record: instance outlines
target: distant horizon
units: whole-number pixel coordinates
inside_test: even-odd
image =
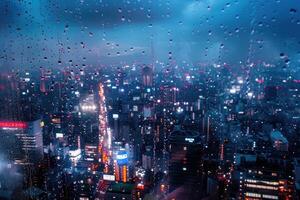
[[[94,0],[90,1],[76,0],[60,2],[56,0],[51,3],[30,0],[18,1],[3,0],[0,4],[2,11],[0,15],[0,43],[2,47],[0,54],[0,69],[8,67],[21,67],[26,66],[34,68],[42,66],[52,68],[73,64],[74,66],[105,65],[113,65],[139,63],[150,64],[153,59],[168,63],[176,62],[195,63],[201,62],[210,64],[219,63],[227,63],[231,65],[236,65],[240,62],[255,62],[259,60],[263,62],[272,63],[287,59],[291,65],[299,65],[300,61],[300,42],[297,38],[300,33],[300,16],[298,11],[300,7],[297,1],[291,0],[280,1],[276,0],[261,3],[254,1],[223,1],[209,0],[195,1],[189,0],[184,2],[177,0],[168,2],[160,0],[156,3],[139,1],[135,0],[126,2],[119,0],[112,2],[105,0],[101,2]]]

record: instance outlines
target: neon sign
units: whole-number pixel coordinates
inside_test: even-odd
[[[118,165],[126,165],[128,162],[128,156],[127,152],[123,151],[119,152],[118,151],[117,157],[116,155]]]
[[[185,141],[192,143],[194,142],[194,138],[185,138]]]
[[[0,128],[12,128],[23,129],[27,128],[27,123],[18,121],[0,121]]]

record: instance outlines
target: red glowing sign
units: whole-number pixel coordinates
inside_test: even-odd
[[[23,129],[27,128],[27,123],[23,122],[15,121],[0,121],[0,128],[14,128]]]
[[[263,84],[264,83],[264,79],[256,79],[256,82],[260,83],[258,84]]]
[[[139,183],[136,187],[138,190],[144,190],[145,187],[144,184]]]

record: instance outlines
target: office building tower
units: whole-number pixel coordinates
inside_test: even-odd
[[[294,175],[295,185],[295,189],[297,194],[296,194],[299,199],[300,197],[300,158],[295,158],[294,161]]]
[[[147,87],[151,87],[153,83],[153,69],[150,67],[149,66],[145,66],[144,68],[143,66],[142,72],[142,76],[143,86],[147,88]]]
[[[186,194],[190,195],[190,199],[195,199],[200,198],[203,186],[202,167],[203,164],[202,159],[203,150],[201,138],[199,133],[190,131],[182,130],[175,130],[170,134],[169,139],[169,149],[170,153],[169,164],[169,184],[170,192],[180,188],[183,188]]]
[[[248,155],[246,154],[242,156],[238,155],[239,159],[236,163],[235,170],[233,173],[233,177],[234,183],[238,185],[238,190],[237,195],[239,199],[283,199],[288,200],[293,198],[292,179],[288,178],[289,177],[288,172],[289,171],[287,167],[281,159],[277,160],[264,158],[265,157],[259,157],[252,155]]]
[[[15,162],[17,164],[35,164],[43,159],[43,147],[42,124],[40,118],[39,120],[24,122],[26,121],[0,121],[0,129],[1,137],[0,144],[1,152],[4,152],[5,156],[11,161]]]
[[[124,149],[120,149],[114,156],[114,171],[115,179],[116,181],[125,182],[123,183],[128,182],[129,178],[129,167],[128,154],[126,150]]]

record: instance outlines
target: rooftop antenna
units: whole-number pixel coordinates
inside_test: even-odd
[[[154,71],[155,63],[155,55],[154,52],[155,54],[154,50],[153,39],[153,35],[151,35],[151,65],[152,71]]]

